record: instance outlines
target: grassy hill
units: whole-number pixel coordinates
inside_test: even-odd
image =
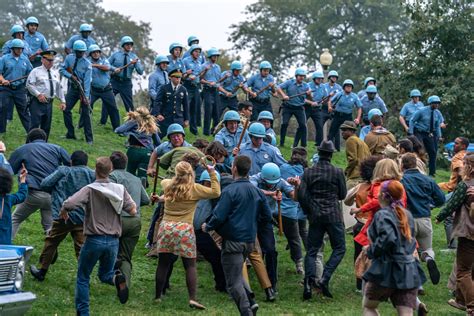
[[[171,289],[160,304],[153,303],[154,293],[154,278],[157,260],[145,257],[146,234],[151,216],[153,212],[152,207],[143,207],[142,212],[142,230],[140,240],[134,253],[132,284],[129,302],[125,305],[120,305],[116,296],[114,287],[100,283],[94,272],[91,279],[91,315],[138,315],[183,314],[191,311],[187,304],[188,300],[182,265],[178,260],[176,264],[171,281]],[[328,299],[318,296],[307,302],[302,301],[301,277],[295,274],[294,265],[290,258],[289,251],[285,250],[286,238],[277,236],[279,256],[279,299],[274,303],[266,303],[264,293],[260,288],[253,271],[250,270],[251,285],[256,294],[257,301],[260,305],[259,314],[268,314],[361,315],[361,295],[355,292],[355,283],[353,269],[353,246],[352,235],[346,235],[347,251],[343,261],[335,273],[330,285],[335,298]],[[24,289],[37,294],[37,299],[29,313],[31,315],[75,315],[74,294],[77,264],[75,257],[71,237],[67,238],[60,246],[58,260],[50,269],[44,282],[37,282],[27,273]],[[71,153],[75,150],[82,149],[90,155],[89,164],[93,168],[96,157],[110,154],[114,150],[126,150],[124,146],[125,139],[113,134],[111,126],[99,126],[100,106],[96,106],[93,116],[94,143],[91,147],[85,143],[82,131],[76,131],[77,142],[60,138],[65,134],[62,113],[55,108],[50,142],[59,144]],[[442,277],[439,285],[434,286],[429,282],[425,284],[426,294],[422,299],[427,304],[432,315],[462,315],[447,305],[446,301],[450,298],[446,285],[455,255],[449,252],[439,252],[446,245],[443,225],[436,225],[434,235],[434,247]],[[237,308],[229,296],[215,291],[210,265],[206,262],[198,262],[198,295],[200,302],[207,306],[208,310],[200,314],[209,313],[216,315],[237,315]],[[43,245],[43,236],[39,214],[36,213],[23,223],[15,240],[14,244],[32,245],[35,249],[30,263],[37,264]],[[8,132],[0,138],[7,146],[7,156],[18,146],[24,143],[25,134],[15,113],[15,119],[8,127]],[[381,306],[381,315],[395,315],[394,310],[388,302]],[[344,151],[335,155],[334,162],[342,168],[345,164]],[[288,159],[292,140],[288,139],[286,148],[282,148],[283,155]],[[450,174],[446,171],[440,169],[437,181],[446,180]],[[312,156],[314,150],[314,142],[309,142],[308,150]],[[78,115],[77,106],[74,112],[74,118],[77,123]],[[325,257],[327,259],[330,248],[327,243]],[[189,133],[187,140],[192,142],[195,138]]]

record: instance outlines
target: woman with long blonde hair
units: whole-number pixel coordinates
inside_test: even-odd
[[[125,123],[115,129],[115,133],[116,133],[122,136],[128,136],[128,145],[127,156],[128,158],[127,171],[141,178],[146,177],[146,172],[151,153],[155,147],[160,144],[160,139],[158,135],[159,130],[154,116],[150,114],[149,110],[146,107],[142,106],[133,111],[128,112],[125,118]]]
[[[220,196],[220,185],[214,167],[207,166],[211,181],[211,188],[195,183],[195,175],[192,167],[188,162],[182,161],[175,166],[175,176],[171,179],[165,179],[161,183],[164,193],[163,197],[164,201],[164,216],[159,228],[157,245],[159,256],[159,261],[156,273],[156,294],[155,299],[160,302],[163,289],[166,282],[169,269],[174,260],[175,256],[180,256],[186,271],[186,281],[189,297],[189,306],[193,308],[202,309],[206,308],[196,300],[196,285],[197,281],[196,260],[196,242],[193,224],[193,218],[197,202],[202,199],[213,199]]]
[[[405,194],[404,186],[397,179],[382,182],[378,198],[381,208],[374,216],[373,222],[368,231],[370,245],[364,248],[367,254],[368,258],[372,260],[371,264],[363,278],[367,283],[364,289],[363,306],[363,316],[379,315],[377,309],[380,302],[390,299],[397,311],[398,315],[413,315],[413,311],[417,306],[417,298],[418,288],[425,282],[426,278],[418,260],[415,259],[416,241],[414,237],[414,221],[410,212],[404,209],[402,199]]]

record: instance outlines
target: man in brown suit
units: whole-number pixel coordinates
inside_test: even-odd
[[[378,115],[374,115],[370,121],[371,126],[371,130],[365,138],[365,142],[368,146],[372,155],[382,155],[385,148],[388,144],[393,145],[391,146],[396,147],[396,140],[393,134],[382,126],[383,120],[382,122],[382,117]]]
[[[347,180],[347,184],[349,189],[356,185],[360,179],[360,167],[359,169],[360,162],[370,156],[370,152],[369,148],[366,143],[359,138],[356,134],[357,128],[356,124],[352,121],[345,121],[340,128],[342,132],[342,136],[346,142],[346,152],[347,166],[345,170],[345,175]]]

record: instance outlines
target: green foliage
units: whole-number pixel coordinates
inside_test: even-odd
[[[457,136],[462,135],[472,139],[474,135],[474,130],[472,122],[473,114],[474,96],[472,88],[474,71],[474,46],[472,36],[474,23],[472,13],[468,3],[463,1],[409,1],[404,6],[411,24],[409,29],[403,38],[395,45],[392,56],[388,59],[379,62],[377,69],[379,84],[383,87],[380,91],[392,114],[398,118],[398,114],[404,103],[408,101],[409,91],[414,88],[421,89],[424,101],[431,95],[435,94],[441,97],[442,105],[440,109],[449,127],[443,132],[448,140],[452,140]],[[394,130],[401,128],[394,116],[389,127]]]

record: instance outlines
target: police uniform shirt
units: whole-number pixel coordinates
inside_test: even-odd
[[[183,74],[186,71],[185,66],[182,59],[181,58],[173,59],[172,55],[168,55],[167,57],[169,62],[168,71],[172,69],[180,69],[180,70]]]
[[[183,59],[183,60],[185,71],[192,70],[192,71],[191,75],[195,77],[193,79],[191,78],[193,77],[189,76],[184,80],[192,82],[192,84],[197,85],[199,85],[200,81],[199,74],[202,70],[202,64],[199,60],[199,58],[195,60],[192,56],[190,56]]]
[[[13,39],[10,39],[4,44],[2,50],[2,54],[4,55],[12,53],[11,42],[12,44]],[[24,55],[27,57],[31,56],[33,52],[32,51],[27,41],[23,39],[24,47],[22,53]]]
[[[373,100],[370,100],[366,94],[365,96],[364,96],[360,99],[362,106],[363,115],[363,119],[368,119],[368,112],[373,109],[378,109],[384,114],[388,112],[388,110],[383,100],[377,95],[375,96]]]
[[[431,133],[431,132],[438,137],[442,136],[440,124],[443,123],[443,117],[441,113],[438,109],[432,110],[430,106],[426,106],[415,112],[410,121],[409,128],[409,133],[412,134],[416,131],[420,132]],[[434,111],[433,116],[433,126],[431,126],[431,112]]]
[[[5,54],[0,60],[0,74],[7,80],[11,80],[16,79],[29,74],[33,68],[33,67],[28,58],[22,53],[18,58],[12,54]],[[26,79],[22,79],[12,83],[11,85],[16,87],[21,85],[25,83]]]
[[[220,66],[216,63],[206,62],[202,67],[203,70],[210,65],[210,70],[209,68],[203,77],[204,80],[211,82],[216,82],[216,83],[220,80],[221,76],[221,70]],[[213,86],[216,87],[217,87],[217,85]]]
[[[260,147],[256,148],[254,147],[252,142],[250,141],[242,145],[238,155],[243,155],[248,156],[251,160],[251,168],[248,175],[253,175],[259,173],[265,163],[272,162],[280,166],[286,162],[278,148],[267,143],[263,142]]]
[[[236,96],[238,90],[238,86],[245,81],[245,78],[240,74],[236,76],[233,75],[231,70],[227,71],[222,72],[221,77],[222,78],[227,75],[226,79],[221,82],[221,86],[227,91],[231,93],[232,93],[232,97]],[[221,95],[225,95],[224,93],[220,91],[219,94]]]
[[[111,66],[109,62],[105,57],[101,56],[98,60],[94,60],[90,55],[88,59],[91,63],[92,64],[97,64],[110,67],[109,71],[105,71],[95,67],[92,67],[92,79],[91,83],[92,87],[100,89],[103,89],[109,86],[110,80],[110,72],[115,70],[115,68]]]
[[[113,53],[109,58],[110,65],[117,68],[124,66],[133,60],[139,57],[132,51],[127,53],[121,50]],[[144,73],[144,68],[139,59],[136,64],[128,66],[115,76],[122,78],[131,79],[134,68],[140,76]],[[127,54],[126,62],[124,64],[125,54]],[[123,74],[125,71],[125,77]]]
[[[155,150],[158,157],[160,157],[169,152],[175,148],[170,141],[166,141],[159,145]],[[185,141],[184,141],[182,145],[182,147],[191,147],[192,145]]]
[[[25,32],[24,38],[25,40],[29,45],[32,54],[36,53],[40,48],[41,51],[45,51],[48,50],[49,46],[43,34],[37,31],[33,34],[28,33],[30,32]],[[41,55],[36,57],[41,58]]]
[[[160,89],[165,85],[169,83],[168,73],[160,68],[158,67],[150,76],[148,82],[149,95],[152,100],[155,100],[157,95],[158,95]]]
[[[334,84],[332,87],[328,81],[325,85],[326,89],[328,92],[328,94],[332,94],[333,96],[339,92],[343,90],[341,86],[337,83],[334,83]]]
[[[73,76],[66,70],[69,68],[74,71],[74,73],[82,84],[86,97],[90,98],[90,90],[92,78],[92,69],[90,61],[83,57],[78,59],[76,67],[75,72],[73,68],[76,60],[76,55],[74,53],[67,55],[64,61],[59,70],[59,73],[63,76],[69,79]]]
[[[312,92],[312,97],[314,102],[315,101],[319,103],[324,98],[328,96],[329,94],[325,85],[323,84],[316,85],[313,80],[309,83],[309,87]]]
[[[415,112],[424,107],[424,106],[423,102],[420,101],[416,103],[413,102],[413,100],[411,100],[405,104],[404,105],[401,110],[400,112],[400,116],[404,117],[406,121],[407,125]]]
[[[81,40],[85,42],[87,48],[92,45],[97,43],[96,42],[91,36],[89,36],[86,38],[82,37],[82,35],[78,34],[75,35],[71,36],[69,40],[66,43],[64,47],[72,50],[74,42],[78,40]]]
[[[215,141],[220,142],[225,148],[229,155],[232,155],[232,151],[237,145],[239,141],[241,134],[243,130],[243,127],[239,125],[236,132],[237,133],[231,134],[226,127],[222,128],[216,135],[215,137]],[[247,130],[246,130],[244,134],[244,136],[242,140],[242,144],[246,143],[246,142],[250,141]]]
[[[48,98],[56,96],[62,103],[65,103],[65,99],[64,92],[61,85],[60,81],[60,77],[58,72],[50,68],[50,73],[52,80],[54,90],[52,95],[50,89],[51,86],[48,71],[43,65],[33,69],[29,75],[27,79],[26,86],[28,90],[33,96],[37,97],[41,94]]]
[[[271,83],[275,83],[275,81],[274,77],[270,74],[265,77],[264,77],[259,73],[258,73],[249,78],[247,82],[248,89],[249,88],[251,88],[254,93],[256,93],[266,86]],[[267,88],[266,90],[260,93],[257,97],[257,99],[268,99],[270,98],[271,88]]]
[[[248,178],[252,184],[260,189],[273,192],[277,190],[281,191],[283,195],[289,198],[289,194],[294,191],[294,187],[285,180],[281,178],[279,182],[275,184],[268,184],[262,177],[260,172]],[[273,214],[275,215],[278,213],[277,204],[276,200],[270,196],[266,196],[267,201]]]
[[[306,92],[309,90],[309,86],[306,82],[298,83],[297,83],[295,78],[288,80],[278,86],[283,90],[285,90],[286,93],[289,97]],[[287,101],[284,101],[288,104],[294,106],[303,106],[305,103],[306,96],[305,94],[300,96],[291,98]]]
[[[332,106],[333,106],[337,112],[341,112],[346,114],[350,114],[352,113],[353,107],[360,108],[362,107],[360,100],[355,93],[351,92],[352,93],[347,94],[343,91],[341,91],[331,98]]]
[[[200,64],[204,64],[206,62],[206,58],[204,54],[205,53],[201,51],[201,53],[197,59]],[[189,50],[187,50],[183,55],[182,57],[183,61],[187,58],[192,58]]]

